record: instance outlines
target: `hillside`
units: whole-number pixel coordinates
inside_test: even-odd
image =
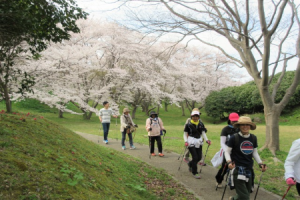
[[[193,195],[185,190],[182,186],[178,184],[161,170],[155,169],[144,163],[136,159],[119,152],[102,147],[86,140],[69,130],[55,123],[37,115],[17,113],[13,114],[7,114],[2,111],[0,115],[0,166],[1,170],[0,179],[0,195],[1,199],[86,199],[171,199],[175,196],[184,199],[195,199]],[[164,184],[164,191],[157,184]]]

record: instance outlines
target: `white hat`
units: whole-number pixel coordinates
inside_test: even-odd
[[[200,115],[199,111],[192,111],[191,116],[197,115],[200,116]]]

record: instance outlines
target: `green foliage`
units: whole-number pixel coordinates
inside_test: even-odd
[[[31,88],[35,83],[34,77],[21,70],[14,67],[16,58],[29,52],[31,53],[34,59],[38,59],[40,56],[38,53],[46,49],[49,42],[61,42],[61,41],[70,39],[70,32],[78,33],[80,31],[76,24],[76,20],[87,17],[87,13],[77,6],[73,0],[54,0],[50,1],[46,0],[2,0],[0,3],[0,11],[1,15],[0,22],[0,61],[2,62],[0,66],[0,75],[2,78],[0,84],[0,98],[5,100],[8,106],[9,105],[12,85],[15,84],[18,86],[18,92],[22,94],[25,92],[33,92]],[[7,111],[11,113],[11,107],[7,106]],[[24,45],[25,42],[29,45]]]
[[[263,112],[263,106],[261,98],[258,90],[253,80],[243,85],[234,87],[228,87],[218,91],[211,92],[208,96],[205,101],[205,109],[208,115],[208,116],[223,118],[225,113],[237,112],[240,114]],[[276,94],[275,101],[276,103],[280,102],[289,86],[290,86],[295,75],[295,71],[288,71],[285,75],[281,84]],[[293,108],[298,105],[300,101],[300,86],[298,86],[295,93],[294,93],[282,113],[288,112]],[[278,80],[281,74],[282,73],[277,73],[274,77],[271,84],[269,89],[271,93],[275,84]]]
[[[60,42],[63,40],[67,40],[70,38],[69,31],[76,33],[80,31],[76,24],[76,20],[82,18],[86,18],[87,14],[82,9],[78,7],[73,0],[55,0],[51,1],[43,0],[11,0],[9,1],[1,1],[0,7],[1,15],[0,23],[1,25],[1,41],[6,41],[0,46],[15,46],[15,41],[20,42],[27,41],[31,47],[30,51],[34,54],[43,50],[47,47],[47,41]]]

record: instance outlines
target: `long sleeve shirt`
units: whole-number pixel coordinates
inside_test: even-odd
[[[284,167],[285,169],[285,179],[292,178],[294,178],[299,184],[300,182],[300,139],[298,139],[293,142],[288,155],[285,161]]]

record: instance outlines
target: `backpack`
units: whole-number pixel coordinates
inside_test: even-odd
[[[150,116],[149,120],[150,118],[150,125],[151,127],[152,123],[153,120]],[[160,126],[159,119],[157,116],[157,121],[159,126]],[[160,131],[160,135],[163,135],[163,131],[161,129]]]

